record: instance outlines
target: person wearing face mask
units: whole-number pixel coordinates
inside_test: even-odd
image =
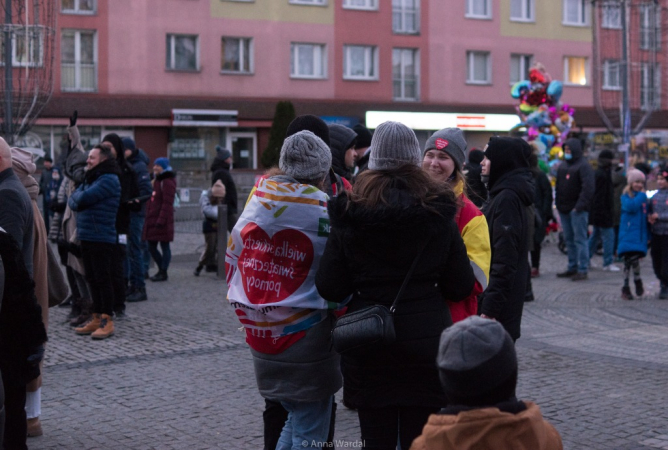
[[[455,323],[477,313],[478,302],[477,297],[487,286],[489,274],[491,252],[488,227],[485,217],[475,204],[469,199],[466,179],[461,169],[464,163],[467,144],[461,129],[457,128],[446,128],[436,132],[427,140],[423,157],[422,168],[435,182],[447,184],[454,192],[457,197],[457,211],[455,220],[467,250],[467,254],[476,278],[474,289],[466,300],[458,302],[447,301],[454,324]]]
[[[485,150],[485,157],[482,163],[482,180],[487,183],[490,198],[483,208],[489,229],[491,245],[491,263],[489,285],[480,298],[478,311],[481,317],[494,319],[503,325],[515,342],[520,336],[520,331],[524,300],[527,288],[529,270],[528,253],[530,241],[529,235],[531,211],[534,199],[533,177],[530,170],[529,160],[532,150],[528,143],[519,138],[501,137],[492,137]]]
[[[581,144],[578,139],[570,138],[564,144],[564,161],[559,166],[557,174],[555,204],[560,216],[568,253],[568,266],[566,271],[558,273],[556,277],[565,278],[570,278],[574,281],[584,280],[588,278],[589,257],[588,238],[588,218],[595,190],[595,179],[594,172],[588,161],[584,158]]]

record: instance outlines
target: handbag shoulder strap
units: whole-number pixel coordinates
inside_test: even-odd
[[[418,253],[414,259],[404,280],[390,309],[393,314],[395,310],[401,296],[402,296],[405,289],[417,265],[418,261],[424,250],[427,244],[429,239],[427,239],[421,246]]]

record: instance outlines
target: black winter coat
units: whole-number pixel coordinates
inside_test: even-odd
[[[553,197],[553,193],[552,186],[547,176],[543,171],[536,167],[531,170],[534,181],[535,194],[534,197],[535,212],[539,215],[540,221],[535,221],[541,225],[541,226],[535,230],[534,239],[534,248],[540,245],[544,239],[546,234],[546,227],[548,223],[553,217],[552,209]]]
[[[595,191],[593,199],[592,206],[589,217],[589,224],[599,227],[610,228],[614,226],[614,190],[612,176],[611,163],[599,161],[599,166],[595,172]]]
[[[490,199],[483,209],[489,228],[492,251],[490,273],[488,286],[481,296],[479,304],[479,313],[494,318],[501,323],[515,341],[520,337],[520,329],[524,298],[526,292],[529,266],[527,255],[530,246],[529,239],[529,210],[532,206],[534,196],[533,179],[529,168],[519,168],[501,175],[490,189]]]
[[[117,162],[121,173],[119,179],[121,186],[121,196],[116,219],[116,230],[118,234],[128,234],[130,226],[130,212],[140,212],[143,205],[132,202],[130,204],[129,201],[140,196],[139,186],[136,173],[131,165],[124,159],[117,158]]]
[[[468,163],[467,170],[466,181],[468,189],[467,193],[470,200],[480,209],[488,197],[488,192],[487,188],[481,179],[481,175],[482,167],[478,164],[474,164]]]
[[[576,139],[568,139],[565,144],[570,146],[573,157],[571,161],[565,160],[559,166],[557,174],[555,204],[560,213],[568,214],[573,210],[578,211],[590,211],[592,199],[594,194],[594,172],[588,161],[584,158],[579,141]]]
[[[211,167],[212,176],[211,187],[220,179],[225,186],[227,192],[224,201],[228,209],[228,216],[238,213],[238,202],[236,185],[233,178],[230,173],[230,165],[217,157],[214,160]]]
[[[334,302],[342,302],[352,294],[348,311],[355,311],[373,304],[391,305],[421,245],[428,242],[396,310],[395,316],[396,342],[379,352],[363,357],[342,356],[342,369],[347,402],[356,407],[372,408],[392,405],[441,407],[446,404],[435,363],[441,332],[453,323],[445,299],[464,300],[470,293],[475,281],[464,244],[454,220],[456,205],[444,197],[432,204],[438,213],[426,209],[415,202],[405,191],[394,188],[387,193],[388,205],[371,210],[352,204],[348,207],[348,196],[343,194],[330,202],[331,233],[316,276],[316,286],[324,299]]]

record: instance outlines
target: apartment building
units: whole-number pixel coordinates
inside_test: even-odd
[[[509,89],[514,82],[526,78],[530,65],[540,61],[554,78],[564,81],[563,101],[576,108],[578,128],[585,131],[604,129],[593,104],[591,6],[588,0],[81,0],[59,0],[54,96],[28,137],[56,156],[60,151],[64,129],[73,110],[79,110],[79,126],[86,144],[93,145],[108,131],[131,136],[152,158],[168,155],[179,171],[205,172],[215,154],[216,144],[233,149],[236,170],[261,170],[259,155],[267,141],[276,102],[291,99],[298,114],[313,113],[328,121],[352,125],[361,121],[372,127],[377,122],[397,117],[411,125],[423,142],[432,131],[448,125],[465,128],[470,145],[481,147],[492,134],[505,132],[518,121]],[[615,65],[606,70],[606,83],[615,91]],[[668,122],[657,114],[651,126],[668,128]]]

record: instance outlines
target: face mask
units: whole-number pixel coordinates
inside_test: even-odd
[[[564,157],[565,160],[571,160],[572,158],[572,154],[565,154]]]

